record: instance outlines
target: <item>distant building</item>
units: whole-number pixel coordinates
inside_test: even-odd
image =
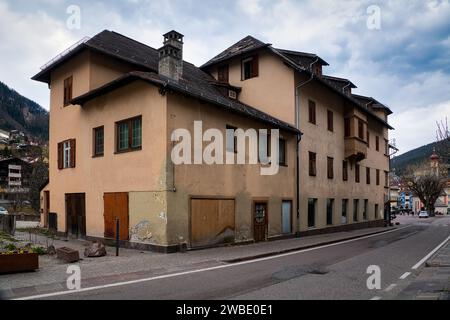
[[[21,193],[25,193],[29,192],[29,185],[32,172],[32,165],[18,158],[10,158],[8,159],[0,160],[0,199],[4,200],[8,200],[13,194]]]

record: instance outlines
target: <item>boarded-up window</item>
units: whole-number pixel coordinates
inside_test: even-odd
[[[72,100],[73,86],[73,77],[71,76],[64,80],[64,106],[66,106],[70,105],[70,101]]]
[[[308,108],[309,114],[309,122],[313,124],[316,124],[316,103],[313,101],[309,100],[309,104]]]
[[[348,163],[347,161],[343,161],[343,169],[342,167],[343,171],[342,171],[343,173],[343,181],[348,181]]]
[[[312,176],[316,176],[317,172],[316,171],[316,153],[313,152],[309,152],[309,175]]]
[[[329,131],[333,132],[334,130],[334,125],[333,112],[329,110],[327,112],[327,126]]]
[[[235,220],[235,205],[234,200],[222,199],[191,199],[191,220],[190,218],[191,231],[190,238],[192,247],[198,247],[214,245],[226,242],[234,242]]]
[[[218,68],[218,81],[222,83],[228,83],[229,81],[229,66],[227,65],[223,65]]]
[[[328,179],[333,179],[334,177],[334,159],[331,157],[327,157],[327,173]]]
[[[358,122],[358,135],[359,139],[364,140],[364,123],[363,121],[359,119]]]

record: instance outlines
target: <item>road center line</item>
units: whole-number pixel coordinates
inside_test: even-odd
[[[442,247],[449,241],[450,241],[450,236],[449,236],[440,244],[435,248],[421,260],[415,265],[412,268],[412,270],[416,270],[417,269],[423,264],[432,256]]]
[[[344,244],[358,241],[383,235],[394,232],[399,231],[412,226],[411,224],[404,227],[362,237],[358,238],[316,247],[297,251],[290,252],[273,256],[246,261],[206,268],[202,269],[192,270],[176,273],[129,281],[91,287],[79,289],[80,290],[69,290],[45,294],[25,297],[14,299],[15,300],[27,300],[40,299],[58,296],[80,293],[122,286],[147,282],[181,276],[216,270],[223,269],[270,260],[312,251]]]
[[[375,300],[373,301],[379,300],[383,299],[382,298],[378,296],[375,296],[369,300]]]
[[[406,279],[411,273],[412,272],[408,272],[404,273],[399,279],[402,280]]]

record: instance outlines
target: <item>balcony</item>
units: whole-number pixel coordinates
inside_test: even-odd
[[[367,143],[357,137],[348,137],[346,138],[345,139],[345,158],[355,162],[359,162],[363,160],[367,157]]]

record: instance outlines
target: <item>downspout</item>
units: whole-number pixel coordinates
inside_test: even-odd
[[[297,135],[296,158],[296,196],[297,218],[297,228],[296,235],[299,236],[300,232],[300,149],[301,133]],[[296,128],[300,131],[300,89],[309,83],[314,79],[314,73],[312,70],[313,65],[319,61],[319,57],[317,57],[315,61],[311,63],[309,69],[311,76],[309,79],[295,87],[295,120]]]

